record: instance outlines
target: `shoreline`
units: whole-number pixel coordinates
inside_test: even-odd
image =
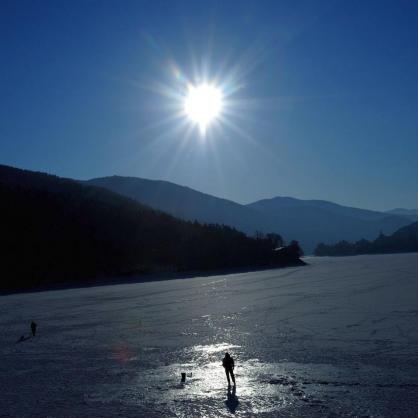
[[[44,285],[38,287],[7,290],[0,290],[0,296],[4,296],[27,293],[33,293],[83,288],[109,286],[123,284],[131,284],[144,283],[182,279],[187,279],[197,277],[205,277],[253,272],[258,271],[281,269],[306,266],[310,265],[301,259],[297,260],[299,261],[280,266],[271,266],[271,265],[252,267],[229,268],[209,270],[194,270],[182,272],[176,272],[172,271],[164,272],[155,272],[133,275],[122,275],[114,277],[105,277],[90,279],[86,279],[82,281],[68,282]]]

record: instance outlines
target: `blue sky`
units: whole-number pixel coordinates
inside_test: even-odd
[[[418,3],[414,1],[166,1],[4,1],[0,2],[0,163],[81,179],[116,174],[167,180],[243,203],[277,195],[324,199],[354,206],[376,209],[418,206]],[[215,80],[228,91],[228,111],[223,122],[209,128],[205,138],[195,129],[186,129],[184,118],[173,118],[182,103],[171,96],[182,94],[186,81],[194,82],[205,75],[208,80]]]

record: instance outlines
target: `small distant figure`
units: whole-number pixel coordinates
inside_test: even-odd
[[[31,328],[31,330],[33,337],[36,335],[37,324],[33,321],[32,321],[30,326]]]
[[[235,378],[233,370],[234,370],[234,361],[233,359],[228,352],[226,352],[222,362],[223,367],[224,367],[228,383],[228,387],[229,386],[231,385],[230,380],[230,376],[232,380],[235,387]]]

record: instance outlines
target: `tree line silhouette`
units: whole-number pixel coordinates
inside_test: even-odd
[[[321,243],[315,248],[315,256],[342,256],[366,254],[379,254],[390,253],[413,252],[418,251],[418,222],[416,222],[400,229],[388,236],[387,236],[382,233],[374,240],[370,241],[363,239],[353,243],[345,241],[341,241],[335,244],[328,245]]]
[[[0,165],[0,197],[2,202],[1,279],[0,288],[4,290],[29,288],[52,283],[80,281],[92,278],[137,274],[156,271],[179,271],[262,266],[269,265],[282,266],[298,262],[299,254],[277,254],[274,249],[284,243],[279,234],[258,234],[254,237],[249,237],[233,228],[222,225],[183,221],[101,188],[83,185],[79,182],[41,173],[37,173]]]

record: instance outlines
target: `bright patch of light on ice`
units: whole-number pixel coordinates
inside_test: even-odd
[[[193,347],[193,351],[202,352],[209,354],[211,354],[221,352],[225,352],[234,348],[241,348],[239,347],[241,346],[224,343],[219,343],[221,344],[203,345],[197,345]]]
[[[205,353],[199,352],[193,363],[176,363],[147,370],[140,370],[135,385],[124,387],[123,392],[128,402],[141,405],[143,401],[143,394],[146,393],[146,402],[172,405],[175,416],[199,416],[214,417],[225,416],[225,413],[236,413],[249,412],[255,414],[272,414],[279,409],[291,406],[295,402],[294,395],[288,391],[292,381],[288,376],[289,372],[280,364],[262,363],[255,359],[239,362],[235,371],[237,381],[236,392],[228,387],[224,371],[220,361],[205,361]],[[271,384],[270,380],[278,375],[283,379],[284,385]],[[180,382],[182,372],[186,373],[186,382]],[[225,344],[216,344],[224,348],[232,346]]]

